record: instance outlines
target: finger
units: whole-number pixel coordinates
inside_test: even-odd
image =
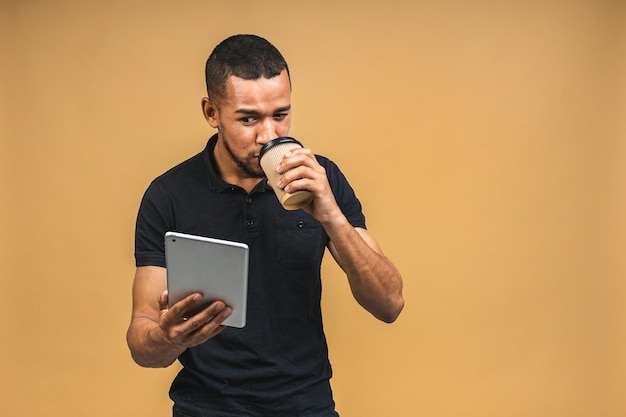
[[[166,324],[173,325],[185,320],[185,316],[188,311],[202,302],[202,294],[198,293],[194,293],[179,301],[169,307],[168,313],[166,316]]]
[[[220,333],[225,330],[226,326],[221,325],[217,326],[209,326],[208,324],[194,332],[189,334],[185,344],[186,347],[192,347],[197,346],[204,343],[208,340],[214,337]]]
[[[213,315],[214,310],[208,308],[205,311],[212,316],[205,320],[204,318],[204,314],[199,313],[191,318],[184,324],[189,332],[187,335],[185,344],[189,347],[198,345],[204,342],[222,332],[226,328],[222,324],[232,313],[232,309],[226,306],[223,310]]]
[[[286,172],[280,178],[278,186],[288,192],[291,192],[301,190],[308,190],[313,192],[321,190],[322,188],[326,186],[327,181],[324,170],[319,170],[303,165],[299,166]]]
[[[227,307],[222,301],[215,301],[207,307],[199,312],[192,316],[187,318],[186,325],[191,329],[197,329],[203,326],[210,321],[214,320],[220,324],[223,319],[219,320],[222,314]]]
[[[305,155],[310,158],[315,156],[314,155],[311,149],[307,148],[293,148],[285,153],[285,158],[288,158],[295,155]]]
[[[166,310],[168,307],[168,291],[166,290],[164,290],[162,294],[158,297],[159,309],[162,310]]]
[[[192,316],[185,318],[185,312],[198,302],[189,303],[189,300],[194,300],[196,295],[199,296],[200,302],[202,297],[198,294],[192,294],[174,305],[165,313],[161,316],[160,326],[167,335],[168,339],[175,343],[189,347],[194,346],[207,340],[214,335],[214,332],[230,313],[223,313],[226,308],[225,304],[220,301],[216,301],[209,306]]]
[[[317,166],[317,161],[315,158],[313,153],[308,149],[294,149],[287,152],[283,160],[277,165],[276,170],[279,173],[284,173],[297,167],[303,165],[311,167]]]

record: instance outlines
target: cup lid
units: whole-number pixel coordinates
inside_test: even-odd
[[[265,153],[270,149],[280,144],[289,143],[293,143],[297,144],[302,147],[304,146],[298,141],[292,137],[284,136],[283,137],[279,137],[270,141],[263,145],[260,151],[259,156],[259,162]]]

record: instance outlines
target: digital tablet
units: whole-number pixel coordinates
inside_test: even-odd
[[[203,301],[202,305],[187,312],[187,317],[190,317],[216,300],[221,300],[228,306],[232,308],[232,314],[224,321],[223,325],[240,328],[245,326],[246,322],[247,291],[248,275],[248,246],[243,243],[229,241],[174,232],[166,232],[165,237],[165,244],[168,296],[170,306],[194,292],[199,292],[203,294]]]

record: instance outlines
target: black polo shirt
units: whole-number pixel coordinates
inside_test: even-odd
[[[225,183],[217,173],[213,156],[217,135],[211,138],[203,151],[155,179],[146,191],[140,206],[136,227],[135,257],[137,266],[165,266],[164,235],[168,230],[246,243],[250,247],[247,322],[244,329],[228,328],[202,345],[187,350],[178,358],[184,367],[171,385],[170,396],[177,405],[190,411],[195,408],[218,411],[223,415],[280,416],[334,416],[334,404],[329,382],[331,371],[320,309],[321,289],[320,273],[321,261],[328,243],[328,237],[321,225],[303,210],[289,211],[283,209],[266,181],[261,181],[249,194],[240,187]],[[360,203],[343,175],[335,164],[324,157],[316,156],[319,162],[326,170],[328,179],[338,204],[352,226],[365,228],[365,220]]]

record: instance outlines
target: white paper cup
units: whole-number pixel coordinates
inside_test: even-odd
[[[276,186],[277,181],[283,176],[276,172],[275,168],[284,158],[285,153],[294,148],[303,148],[302,144],[292,137],[279,137],[263,145],[259,157],[259,162],[270,184],[281,204],[287,210],[295,210],[303,207],[307,205],[312,201],[313,197],[312,193],[308,191],[299,191],[292,193],[288,193]]]

